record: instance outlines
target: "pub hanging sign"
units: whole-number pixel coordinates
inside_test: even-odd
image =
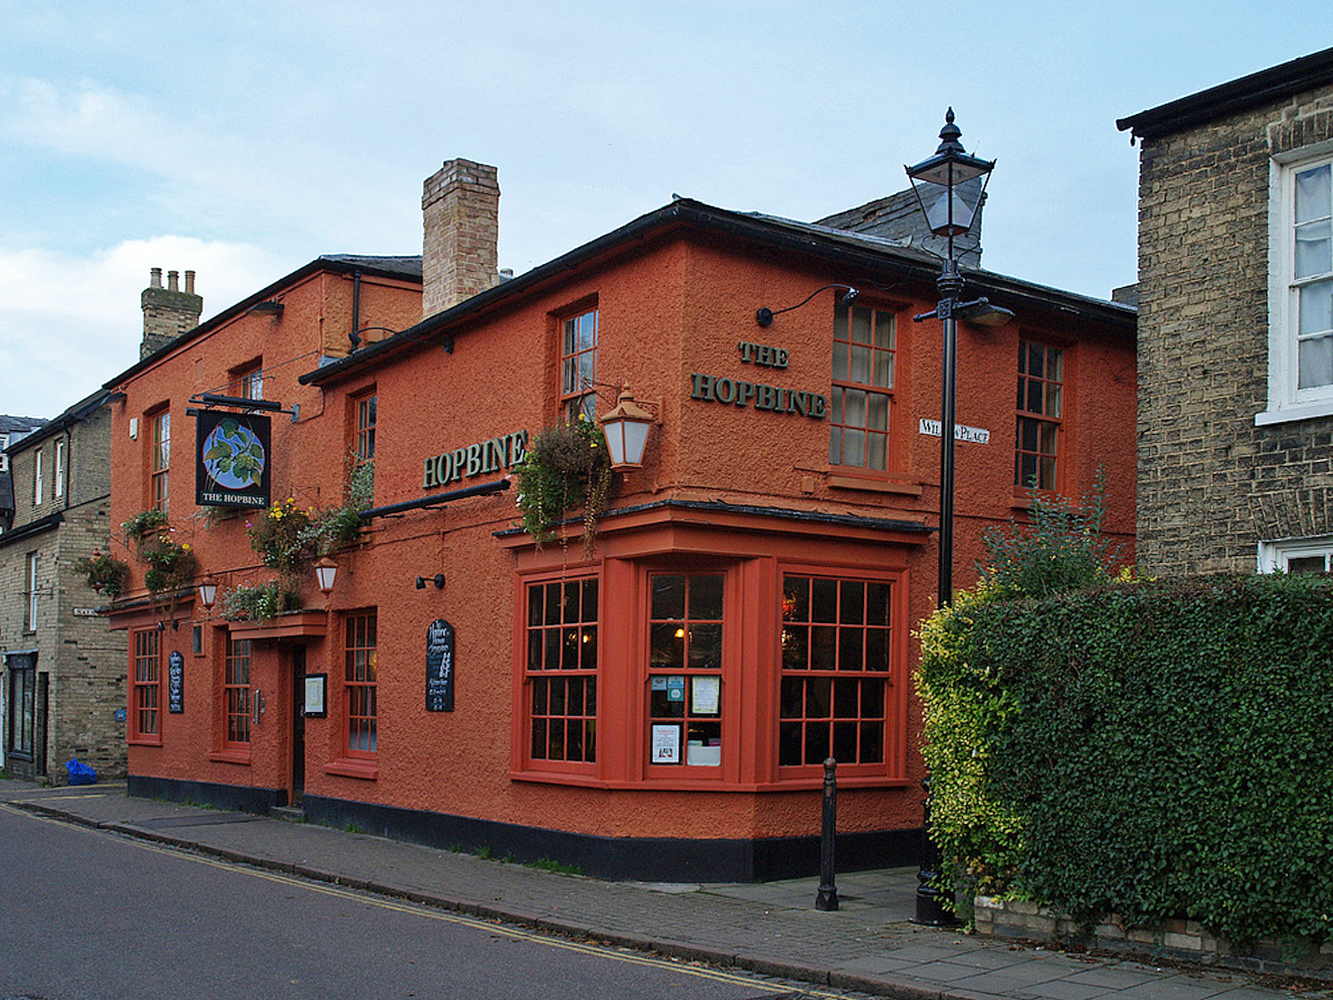
[[[196,436],[196,503],[201,506],[264,508],[270,504],[270,418],[262,415],[203,410],[197,413]]]

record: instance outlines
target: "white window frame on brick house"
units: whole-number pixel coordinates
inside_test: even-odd
[[[1333,571],[1333,535],[1265,541],[1260,542],[1258,550],[1258,572],[1263,573],[1292,572],[1313,572],[1318,570],[1313,561],[1323,559],[1323,572]]]
[[[42,448],[38,447],[34,450],[33,497],[34,506],[39,507],[43,502],[44,497],[43,458]]]
[[[1325,142],[1273,158],[1270,165],[1269,202],[1269,276],[1268,395],[1267,408],[1255,415],[1255,423],[1260,426],[1333,415],[1333,384],[1299,388],[1298,347],[1300,333],[1299,301],[1302,287],[1333,280],[1333,272],[1296,278],[1296,242],[1295,195],[1297,174],[1326,167],[1333,176],[1333,142]]]
[[[7,433],[0,433],[0,473],[9,471],[9,455],[5,452],[10,442],[10,435]]]
[[[66,443],[64,439],[56,439],[54,446],[53,495],[56,500],[63,498],[65,491],[66,465]]]
[[[26,600],[24,626],[25,633],[31,633],[37,631],[39,608],[38,599],[39,595],[38,586],[39,556],[35,551],[26,554],[25,563],[25,582],[26,588],[24,596]]]

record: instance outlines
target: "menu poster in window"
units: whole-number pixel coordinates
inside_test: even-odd
[[[304,697],[302,714],[307,717],[326,717],[327,674],[307,674],[303,676],[304,684]]]
[[[454,708],[454,659],[455,639],[453,626],[443,619],[437,619],[428,626],[426,658],[426,710],[436,712],[452,712]]]
[[[174,650],[169,654],[168,663],[168,713],[173,714],[182,714],[184,710],[184,698],[183,694],[184,680],[183,676],[184,658],[180,652]]]
[[[681,726],[677,724],[653,724],[652,731],[651,764],[679,764],[681,760]]]
[[[691,715],[715,716],[720,714],[720,688],[721,677],[714,675],[694,676],[691,686]]]

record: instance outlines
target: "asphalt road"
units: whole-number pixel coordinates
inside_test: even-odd
[[[543,936],[517,928],[220,861],[37,817],[0,806],[0,998],[131,1000],[223,1000],[247,998],[421,998],[581,1000],[739,1000],[804,997],[842,997],[847,995]]]

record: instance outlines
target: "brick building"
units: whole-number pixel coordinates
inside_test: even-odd
[[[1333,48],[1136,114],[1117,123],[1141,143],[1139,235],[1139,386],[1138,561],[1146,571],[1168,574],[1282,569],[1328,571],[1333,550],[1333,238],[1330,234],[1330,174],[1333,169]]]
[[[18,417],[0,414],[0,535],[9,530],[13,524],[14,506],[14,494],[8,456],[5,451],[10,445],[42,425],[46,421],[40,418]]]
[[[381,273],[374,335],[353,319],[352,264],[322,259],[231,308],[113,379],[113,507],[118,521],[168,496],[170,526],[199,562],[193,583],[217,582],[214,604],[193,588],[153,597],[141,571],[110,613],[129,634],[130,788],[134,794],[197,799],[264,811],[297,802],[307,819],[529,859],[557,858],[601,875],[681,880],[779,877],[816,864],[824,758],[838,757],[842,863],[905,863],[915,856],[921,822],[912,628],[934,605],[939,477],[940,323],[912,321],[934,308],[939,260],[908,238],[733,212],[681,199],[508,281],[494,269],[499,190],[494,168],[455,159],[424,184],[425,288],[409,319]],[[1022,513],[1032,473],[1051,491],[1080,496],[1105,472],[1111,504],[1107,526],[1119,541],[1133,542],[1134,310],[967,268],[968,288],[1017,314],[1009,327],[960,326],[955,579],[970,582],[983,528]],[[340,502],[352,467],[374,458],[374,497],[357,542],[334,551],[337,577],[324,594],[307,564],[294,572],[301,608],[248,618],[222,614],[239,593],[276,577],[251,548],[246,527],[268,515],[202,511],[195,489],[219,481],[191,424],[228,413],[236,426],[264,415],[242,390],[257,368],[271,410],[263,448],[279,519]],[[576,511],[542,547],[521,527],[507,476],[540,432],[574,414],[605,415],[625,382],[655,416],[643,466],[617,474],[590,553]],[[153,426],[168,413],[176,448],[160,463]],[[888,199],[844,216],[867,226]]]
[[[5,453],[14,481],[15,513],[12,530],[0,536],[0,652],[3,656],[3,708],[0,725],[5,767],[15,776],[61,782],[68,777],[62,765],[74,756],[106,775],[125,774],[125,639],[95,613],[102,600],[75,569],[75,562],[108,544],[110,496],[108,393],[100,390],[10,445]]]

